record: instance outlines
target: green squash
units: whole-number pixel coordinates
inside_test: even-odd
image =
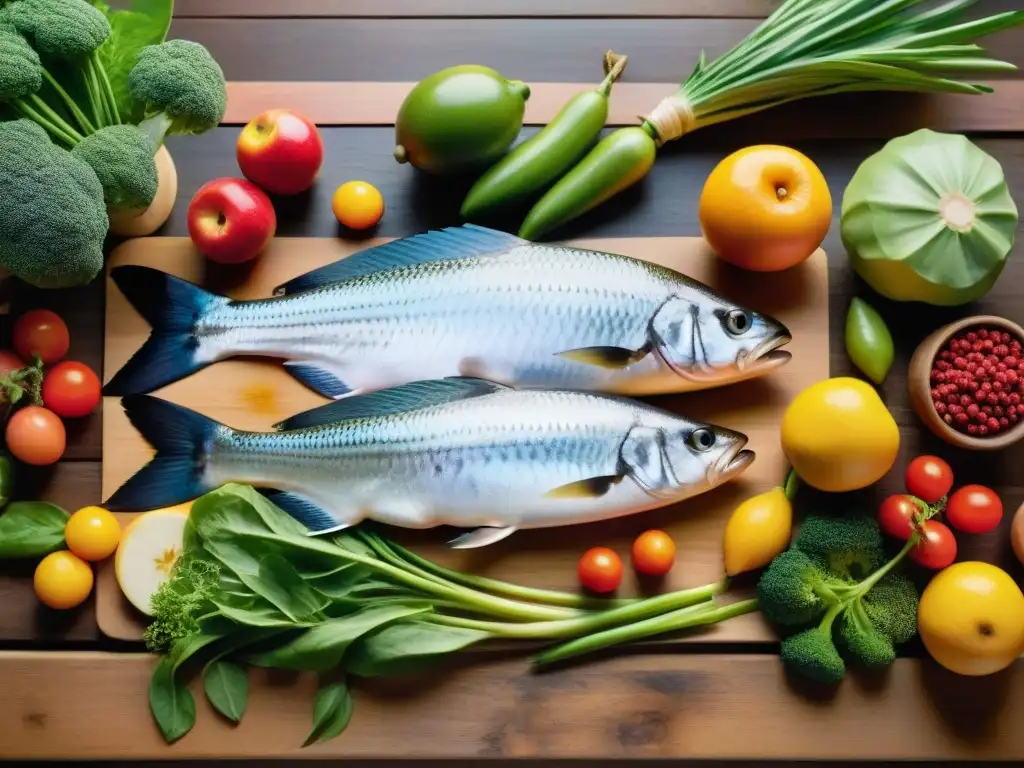
[[[442,70],[419,82],[406,97],[397,116],[395,158],[401,163],[408,162],[422,170],[438,174],[453,173],[481,169],[497,161],[516,139],[521,129],[529,87],[520,80],[508,80],[493,69],[476,65],[459,65]]]
[[[896,301],[917,301],[944,306],[960,305],[983,297],[996,282],[1010,253],[1018,226],[1018,210],[1009,193],[1000,163],[964,137],[923,129],[893,140],[861,164],[844,193],[841,216],[841,236],[855,270],[877,293]]]

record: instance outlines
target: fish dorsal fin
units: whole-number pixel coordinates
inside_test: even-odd
[[[274,292],[278,295],[295,293],[384,270],[429,262],[450,260],[495,252],[526,242],[511,234],[470,224],[430,231],[364,250],[351,256],[295,278],[276,288]]]
[[[341,399],[291,417],[275,426],[278,430],[294,430],[326,425],[348,420],[397,414],[480,396],[509,388],[502,385],[480,379],[452,377],[438,380],[420,381],[370,393]]]

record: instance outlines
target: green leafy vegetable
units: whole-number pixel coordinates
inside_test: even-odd
[[[365,677],[411,674],[428,666],[442,656],[462,650],[492,637],[488,632],[476,629],[438,625],[421,621],[410,622],[390,625],[358,641],[345,658],[346,667],[353,674]]]
[[[322,685],[318,690],[314,699],[313,728],[303,744],[304,747],[320,741],[326,741],[334,738],[342,733],[350,722],[353,711],[353,702],[347,686],[342,682],[334,682]]]
[[[161,658],[158,662],[151,679],[149,691],[150,708],[167,743],[173,743],[189,732],[195,724],[196,715],[194,698],[183,681],[175,675],[173,666],[169,659]]]
[[[225,717],[235,723],[240,721],[246,708],[249,690],[247,674],[245,668],[238,664],[223,660],[216,660],[206,667],[203,675],[204,689],[207,697],[213,707]]]
[[[67,512],[55,505],[46,502],[34,501],[24,501],[10,503],[0,518],[0,559],[29,558],[37,558],[62,548],[64,544],[64,530],[69,516]]]

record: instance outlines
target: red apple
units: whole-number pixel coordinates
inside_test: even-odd
[[[259,254],[276,233],[276,215],[272,202],[263,190],[246,180],[233,178],[220,178],[203,185],[194,196],[189,206],[187,219],[191,240],[201,252],[213,261],[229,264],[247,261]]]
[[[316,125],[303,115],[288,109],[272,109],[260,114],[244,127],[237,141],[236,153],[239,166],[245,177],[271,193],[287,195],[300,193],[313,185],[322,165],[324,152],[322,140]]]

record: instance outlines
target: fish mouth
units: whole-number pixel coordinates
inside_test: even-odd
[[[745,353],[741,352],[737,359],[737,366],[741,371],[755,369],[760,370],[780,367],[788,363],[792,356],[790,352],[781,350],[780,347],[784,346],[792,341],[792,336],[787,333],[780,333],[763,341],[752,350]]]
[[[718,485],[727,482],[742,473],[752,464],[756,457],[755,451],[743,449],[748,440],[736,440],[736,444],[723,454],[713,467],[713,485]]]

